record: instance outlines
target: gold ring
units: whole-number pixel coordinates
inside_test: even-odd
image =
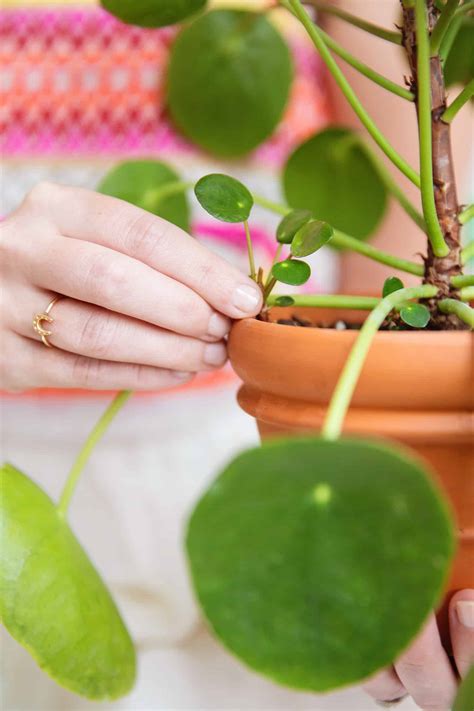
[[[42,322],[53,323],[54,319],[49,315],[53,307],[62,297],[57,294],[48,305],[44,312],[42,312],[36,315],[33,320],[33,330],[40,336],[41,340],[46,347],[51,348],[53,347],[48,341],[48,337],[52,335],[52,331],[48,330],[43,327]]]

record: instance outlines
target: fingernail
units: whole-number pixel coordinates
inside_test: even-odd
[[[225,346],[220,343],[212,344],[205,346],[204,351],[203,359],[205,364],[213,367],[220,366],[224,364],[227,358],[227,354]]]
[[[213,313],[210,318],[208,326],[207,335],[220,339],[229,333],[231,325],[230,319],[218,313]]]
[[[194,373],[186,371],[171,371],[171,375],[178,380],[185,380],[189,379],[195,375]]]
[[[257,286],[245,285],[247,284],[239,286],[234,292],[233,297],[233,305],[242,312],[248,314],[252,314],[256,312],[261,301],[262,295],[260,290]]]
[[[456,604],[456,610],[458,618],[462,625],[471,629],[474,629],[474,601],[458,601]]]

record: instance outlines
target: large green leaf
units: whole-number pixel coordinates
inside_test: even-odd
[[[201,147],[220,156],[240,156],[252,150],[271,134],[280,120],[288,98],[292,75],[292,67],[288,48],[281,36],[263,14],[233,10],[215,10],[201,17],[183,30],[173,45],[168,76],[168,96],[171,113],[177,125],[187,136]]]
[[[474,76],[474,16],[466,16],[463,20],[452,46],[445,63],[444,70],[445,80],[448,87],[454,84],[467,84]]]
[[[215,633],[226,646],[253,669],[287,686],[323,692],[362,680],[393,661],[418,632],[429,613],[439,600],[454,548],[453,527],[443,500],[419,462],[387,445],[355,440],[328,441],[310,438],[269,442],[236,458],[205,493],[192,514],[187,533],[187,548],[193,581],[200,604]]]
[[[165,163],[153,160],[130,160],[122,163],[113,168],[104,178],[97,189],[104,194],[119,198],[127,201],[167,220],[189,232],[189,208],[186,196],[182,191],[173,194],[169,193],[173,185],[180,182],[180,176]]]
[[[217,219],[225,222],[236,223],[247,221],[254,203],[253,197],[245,185],[230,176],[223,174],[209,174],[200,179],[195,186],[195,194],[202,207],[210,214]]]
[[[292,207],[310,210],[315,218],[328,222],[335,228],[361,239],[367,238],[376,228],[384,213],[386,205],[386,190],[384,184],[360,140],[354,132],[340,127],[333,127],[316,134],[297,148],[287,161],[283,174],[284,189],[287,201]]]
[[[110,594],[66,522],[59,516],[53,503],[39,487],[11,465],[4,465],[0,471],[1,479],[0,614],[4,624],[14,638],[28,649],[41,667],[60,684],[77,693],[92,699],[112,699],[126,694],[132,687],[135,676],[135,655],[132,642]]]
[[[156,28],[173,24],[182,20],[202,9],[206,4],[207,0],[101,0],[102,7],[125,23],[146,27]]]

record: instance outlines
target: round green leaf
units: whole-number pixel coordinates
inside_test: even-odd
[[[386,188],[358,136],[348,129],[335,127],[325,130],[315,135],[300,146],[290,157],[285,167],[283,178],[285,194],[288,204],[295,208],[309,209],[318,219],[328,222],[335,228],[361,239],[367,238],[376,228],[384,213],[386,205]]]
[[[385,280],[383,287],[383,296],[384,298],[390,294],[405,287],[403,283],[398,277],[390,277]]]
[[[286,260],[275,264],[272,269],[272,275],[280,282],[290,285],[298,286],[304,284],[311,277],[311,270],[308,264],[305,262],[293,259],[288,259]]]
[[[275,300],[275,304],[276,306],[285,307],[294,305],[294,300],[291,296],[283,295],[282,296],[278,296]]]
[[[414,328],[422,328],[426,327],[430,320],[430,311],[425,305],[416,303],[409,303],[402,307],[400,311],[400,316],[403,322]]]
[[[467,84],[474,76],[474,15],[464,17],[456,36],[444,65],[444,75],[447,86],[458,84]]]
[[[98,187],[98,192],[122,199],[165,219],[189,232],[190,227],[190,213],[187,199],[183,191],[173,194],[172,187],[180,183],[180,176],[166,164],[159,161],[149,160],[133,160],[124,162],[113,168],[103,179]]]
[[[170,25],[181,21],[205,7],[207,0],[101,0],[102,7],[123,22],[144,27],[155,28]]]
[[[206,14],[181,31],[172,48],[168,79],[168,99],[172,117],[184,134],[204,149],[221,156],[240,156],[254,149],[272,133],[280,120],[288,98],[292,75],[292,67],[288,47],[280,35],[263,14],[233,10],[216,10]]]
[[[52,501],[34,482],[10,465],[5,465],[0,469],[2,495],[0,499],[1,523],[0,570],[0,615],[5,626],[14,638],[28,649],[43,670],[66,688],[91,699],[114,699],[126,694],[133,685],[135,677],[135,654],[132,642],[110,594],[65,520],[60,517]]]
[[[296,233],[311,219],[312,215],[310,211],[306,210],[293,210],[282,219],[277,229],[276,237],[278,242],[282,244],[291,244],[292,241]]]
[[[225,222],[238,223],[248,220],[254,202],[251,193],[241,182],[227,175],[221,174],[210,174],[200,179],[195,187],[195,194],[202,207],[211,215],[217,219]]]
[[[301,257],[307,256],[317,251],[323,246],[329,242],[334,232],[333,228],[327,223],[317,220],[312,220],[301,228],[296,234],[291,245],[291,252],[294,256]]]
[[[236,458],[217,479],[194,509],[187,532],[187,548],[193,582],[201,606],[219,640],[250,667],[286,686],[321,692],[357,682],[391,663],[417,634],[429,613],[439,601],[455,546],[452,524],[442,497],[417,460],[387,445],[355,440],[327,441],[319,439],[275,440]]]

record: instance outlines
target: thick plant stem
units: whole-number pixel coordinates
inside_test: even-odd
[[[446,257],[449,253],[449,248],[445,241],[439,222],[434,198],[433,185],[432,150],[432,132],[429,46],[425,0],[415,0],[415,17],[417,44],[417,74],[418,96],[417,100],[419,131],[421,195],[424,215],[429,238],[433,252],[436,257]]]
[[[429,59],[429,88],[431,95],[431,109],[430,113],[431,129],[432,175],[435,205],[439,223],[445,241],[449,248],[449,253],[443,257],[437,257],[430,241],[428,241],[428,252],[425,261],[425,272],[424,281],[437,286],[440,299],[455,296],[455,291],[451,284],[451,278],[462,273],[460,234],[460,224],[458,220],[459,209],[451,147],[450,125],[440,119],[446,108],[446,93],[440,56]],[[403,6],[403,41],[412,73],[412,87],[417,95],[417,104],[420,100],[418,88],[420,81],[417,70],[417,38],[414,8]],[[454,329],[460,328],[460,323],[456,316],[440,314],[437,307],[435,298],[429,301],[433,319],[439,328]],[[431,0],[427,0],[428,6],[428,23],[430,31],[434,26],[437,18],[437,12]],[[419,8],[419,14],[426,15],[423,1],[423,14]],[[422,44],[425,37],[427,32],[422,32]],[[426,104],[427,100],[425,90],[423,99]]]
[[[446,314],[453,314],[455,315],[472,329],[474,328],[474,309],[470,307],[467,303],[464,303],[456,299],[448,299],[439,300],[438,306],[441,311]]]
[[[76,460],[68,476],[57,507],[57,511],[60,516],[65,518],[67,513],[70,502],[81,474],[91,455],[96,445],[101,438],[116,415],[123,407],[131,395],[131,391],[123,391],[118,393],[102,415],[87,439]]]
[[[375,83],[394,94],[409,101],[415,101],[415,95],[408,89],[392,81],[386,77],[380,74],[370,67],[355,57],[339,44],[329,35],[320,29],[320,33],[327,45],[334,53],[359,72]]]
[[[401,44],[401,36],[400,32],[389,30],[378,26],[359,17],[353,15],[333,5],[317,0],[308,0],[308,4],[312,5],[316,9],[321,12],[335,16],[346,22],[380,38],[396,44]]]
[[[299,0],[288,0],[288,4],[303,25],[324,62],[344,95],[360,120],[376,143],[387,156],[411,182],[420,188],[420,177],[417,173],[398,153],[376,125],[363,106],[330,52],[319,29],[313,22]]]
[[[331,295],[317,294],[313,295],[299,294],[291,295],[294,307],[308,307],[331,308],[343,309],[366,310],[371,310],[379,304],[380,300],[376,297],[355,296],[343,295]],[[277,305],[277,301],[280,296],[275,295],[268,297],[267,306],[273,306]]]
[[[407,288],[396,291],[381,300],[367,318],[359,332],[357,339],[347,359],[335,389],[329,405],[321,432],[321,436],[330,440],[336,440],[341,434],[344,421],[348,409],[367,355],[373,340],[384,320],[393,309],[407,300],[434,297],[437,291],[436,287],[429,285]]]
[[[459,111],[474,95],[474,79],[472,79],[457,96],[442,115],[441,119],[446,123],[450,124]]]
[[[470,286],[474,286],[474,275],[459,275],[451,278],[451,284],[458,289],[463,287]]]
[[[447,1],[440,15],[432,32],[430,43],[431,56],[436,56],[438,53],[443,39],[451,21],[459,5],[459,0],[447,0]]]
[[[253,194],[254,203],[266,209],[282,216],[285,216],[291,212],[291,208],[287,206],[277,203],[266,198],[262,196]]]

